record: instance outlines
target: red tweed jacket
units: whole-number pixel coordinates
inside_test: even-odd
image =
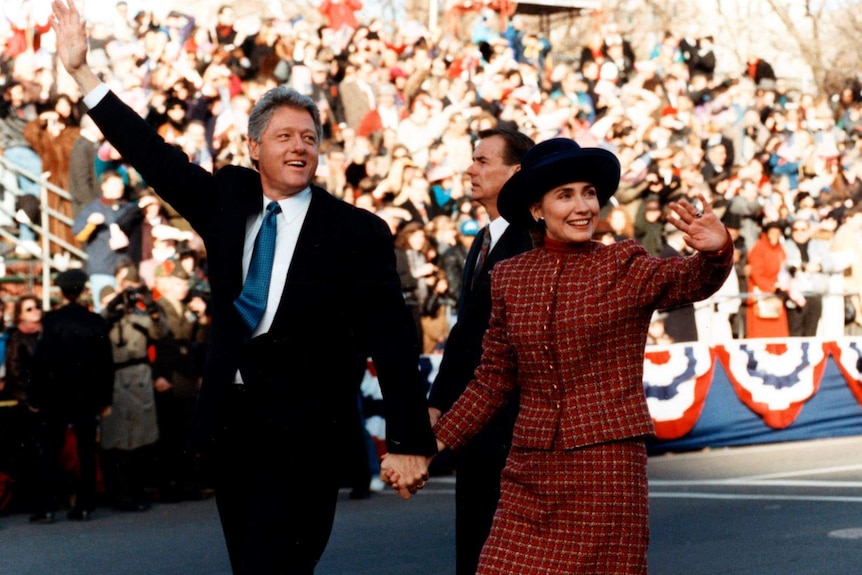
[[[458,448],[474,435],[503,403],[514,385],[520,387],[520,412],[514,428],[513,445],[524,448],[561,450],[652,434],[653,428],[642,388],[643,357],[648,326],[654,310],[705,299],[722,285],[732,265],[732,245],[728,245],[717,254],[663,259],[652,257],[633,239],[607,246],[593,241],[578,245],[556,245],[535,249],[496,265],[492,278],[492,317],[483,342],[483,357],[474,379],[449,412],[438,422],[434,433],[449,447]]]

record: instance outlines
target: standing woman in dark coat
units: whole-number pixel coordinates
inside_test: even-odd
[[[28,403],[28,391],[33,378],[35,347],[42,329],[42,311],[39,300],[34,294],[24,294],[15,303],[13,313],[13,327],[10,332],[6,348],[6,375],[5,386],[7,393],[20,402],[25,407]]]
[[[492,275],[492,315],[483,343],[483,359],[466,391],[434,427],[439,449],[460,447],[488,421],[516,387],[520,392],[520,407],[507,464],[502,473],[501,496],[490,534],[480,557],[477,575],[538,573],[597,574],[643,574],[647,573],[648,521],[647,457],[643,439],[654,432],[642,387],[643,354],[650,318],[656,309],[701,300],[719,289],[730,271],[733,247],[730,236],[705,200],[702,214],[685,200],[669,204],[676,216],[670,220],[685,233],[688,245],[699,252],[693,256],[661,259],[650,256],[634,239],[605,245],[591,239],[599,220],[599,208],[607,203],[619,183],[620,165],[613,153],[597,148],[580,148],[573,140],[558,138],[540,143],[527,152],[518,171],[504,185],[497,204],[501,215],[513,225],[532,226],[543,235],[542,246],[497,264]]]
[[[16,432],[15,453],[7,454],[14,457],[15,462],[13,474],[16,480],[16,498],[20,497],[28,507],[34,504],[32,486],[38,478],[37,458],[39,431],[39,418],[30,408],[29,395],[34,376],[35,360],[35,348],[42,329],[42,311],[39,299],[33,294],[24,294],[16,300],[13,311],[13,323],[6,346],[5,359],[6,372],[4,394],[8,398],[18,401],[14,418]]]

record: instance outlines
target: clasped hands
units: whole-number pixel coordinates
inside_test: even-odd
[[[403,499],[407,500],[420,489],[424,487],[429,477],[428,467],[432,458],[421,455],[414,455],[386,453],[381,461],[381,479],[395,490]]]
[[[381,480],[392,487],[402,498],[406,500],[424,486],[429,477],[428,468],[435,455],[428,456],[396,454],[388,453],[381,460]],[[441,410],[434,408],[429,408],[429,417],[431,425],[435,425],[442,415]],[[437,448],[438,454],[447,447],[437,438]]]

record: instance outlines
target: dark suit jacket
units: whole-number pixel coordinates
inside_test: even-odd
[[[29,402],[52,421],[74,422],[79,418],[92,418],[105,407],[112,405],[114,378],[113,352],[108,335],[108,326],[104,318],[77,304],[68,304],[45,315],[42,332],[36,346],[36,374],[29,390]]]
[[[532,241],[528,232],[510,225],[487,256],[483,266],[473,281],[471,277],[478,254],[478,242],[473,242],[465,263],[465,276],[459,301],[458,321],[451,330],[440,366],[429,396],[429,404],[445,413],[464,391],[473,377],[482,355],[482,340],[489,324],[491,309],[491,289],[490,274],[495,264],[532,248]],[[480,448],[484,445],[508,448],[517,411],[517,398],[512,398],[508,405],[492,420],[484,430],[471,441],[472,446]]]
[[[676,342],[682,342],[697,341],[698,338],[694,306],[691,304],[685,304],[680,306],[668,309],[662,311],[666,312],[666,316],[664,321],[666,334]],[[670,245],[665,245],[661,251],[659,257],[663,258],[678,257],[684,256]]]
[[[210,340],[195,427],[198,441],[210,440],[216,431],[221,410],[231,408],[224,404],[225,390],[232,383],[237,367],[241,368],[250,399],[259,407],[262,424],[276,433],[287,433],[319,448],[331,447],[339,438],[346,412],[355,410],[358,387],[368,355],[374,359],[384,397],[389,452],[430,454],[436,451],[418,371],[418,346],[410,319],[403,302],[393,254],[392,237],[385,223],[374,215],[336,199],[322,189],[313,186],[310,206],[301,230],[279,307],[269,332],[246,343],[242,323],[232,304],[242,289],[242,254],[247,218],[263,209],[261,180],[258,171],[232,166],[211,174],[189,163],[185,154],[162,141],[154,130],[111,93],[89,112],[108,139],[158,193],[190,222],[206,243],[212,292]]]

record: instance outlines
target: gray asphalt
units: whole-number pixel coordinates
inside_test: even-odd
[[[862,437],[845,438],[663,455],[650,457],[651,517],[650,575],[812,575],[859,575],[862,571]],[[90,523],[74,523],[62,520],[52,525],[30,525],[24,515],[0,516],[0,575],[230,575],[213,500],[206,501],[156,505],[150,512],[130,514],[100,508]],[[388,491],[363,501],[351,501],[343,491],[332,538],[316,574],[321,575],[444,575],[453,573],[454,529],[453,478],[432,478],[424,491],[407,503]]]

